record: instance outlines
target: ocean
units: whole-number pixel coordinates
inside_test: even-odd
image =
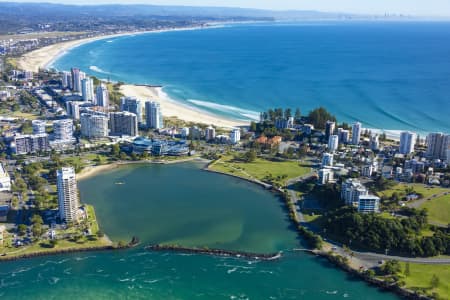
[[[323,106],[337,116],[338,120],[347,122],[360,121],[364,127],[391,130],[411,130],[420,133],[439,131],[450,132],[450,23],[440,22],[356,22],[270,23],[228,25],[210,29],[141,34],[101,40],[82,45],[69,51],[53,62],[52,66],[60,70],[67,70],[74,66],[100,78],[131,83],[163,85],[165,90],[172,98],[205,110],[236,119],[244,120],[257,119],[260,112],[275,107],[299,108],[304,115],[317,106]]]
[[[325,260],[302,252],[292,252],[292,248],[303,248],[302,242],[291,228],[282,202],[273,194],[256,185],[231,177],[202,171],[203,163],[185,163],[174,165],[131,165],[112,170],[79,182],[81,201],[94,205],[101,228],[114,240],[129,240],[134,234],[141,239],[141,245],[134,249],[105,252],[78,253],[44,257],[0,263],[0,299],[215,299],[308,299],[321,300],[346,298],[350,299],[385,300],[398,299],[395,295],[383,292],[337,269]],[[174,243],[187,246],[204,246],[260,252],[283,251],[282,259],[264,262],[252,260],[166,252],[148,252],[142,248],[149,243]]]

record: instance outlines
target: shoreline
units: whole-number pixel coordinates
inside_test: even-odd
[[[133,96],[143,100],[155,100],[160,103],[162,113],[164,117],[175,117],[186,122],[199,123],[210,125],[214,125],[221,128],[235,128],[249,125],[250,120],[238,120],[216,114],[181,101],[177,101],[164,92],[162,87],[137,84],[126,84],[121,86],[120,92],[127,96]],[[171,28],[159,30],[120,33],[116,34],[99,36],[59,43],[34,50],[21,56],[17,62],[19,68],[35,72],[38,72],[40,68],[48,69],[57,60],[71,50],[85,44],[107,39],[145,34],[152,34],[168,32],[210,29],[219,28],[224,24],[208,24],[204,26],[197,26],[178,28]]]
[[[58,43],[39,48],[20,56],[17,61],[17,64],[19,68],[27,71],[38,72],[39,68],[47,69],[58,59],[67,52],[82,45],[93,42],[106,39],[130,36],[146,34],[180,31],[196,30],[216,28],[222,26],[219,24],[209,25],[209,23],[204,26],[196,26],[160,29],[143,31],[131,31],[95,36]]]
[[[134,96],[142,100],[154,100],[160,103],[163,117],[175,117],[186,122],[201,123],[207,125],[213,125],[222,128],[234,128],[238,127],[249,126],[251,119],[245,120],[235,119],[217,114],[198,107],[185,101],[176,100],[172,98],[164,92],[163,87],[138,84],[126,84],[122,86],[120,91],[126,96]],[[208,23],[203,26],[196,26],[143,31],[117,33],[115,34],[103,35],[87,38],[58,43],[34,50],[24,54],[16,61],[19,68],[36,72],[41,68],[48,69],[58,59],[72,49],[76,48],[85,44],[106,39],[146,34],[160,33],[176,31],[185,31],[219,28],[230,22],[219,22],[215,23]],[[363,130],[369,130],[378,134],[385,133],[388,139],[398,142],[400,139],[400,132],[412,130],[390,129],[363,127]],[[415,132],[421,136],[431,132]],[[216,102],[210,102],[216,104]]]
[[[162,113],[164,117],[175,117],[186,122],[199,123],[216,126],[222,128],[234,128],[238,127],[249,126],[250,121],[239,121],[206,111],[184,102],[175,100],[166,93],[164,92],[162,87],[155,87],[139,85],[125,84],[120,87],[120,92],[125,95],[135,97],[143,101],[151,100],[156,101],[160,104]]]
[[[173,164],[189,162],[194,161],[209,162],[208,160],[198,157],[187,157],[189,158],[180,159],[169,161],[164,160],[156,161],[149,160],[129,161],[118,161],[102,165],[93,165],[87,166],[80,171],[76,176],[76,180],[79,181],[87,179],[95,176],[103,172],[113,170],[119,168],[123,166],[132,165],[137,165],[141,164],[143,165],[160,164],[164,164],[168,165]]]

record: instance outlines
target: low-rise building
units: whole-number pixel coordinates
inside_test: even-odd
[[[48,136],[45,132],[44,134],[22,135],[15,135],[13,141],[10,145],[11,150],[14,154],[21,155],[31,153],[44,152],[49,150],[49,143]]]
[[[342,185],[341,190],[341,199],[344,200],[345,204],[350,206],[354,206],[357,207],[358,205],[359,197],[362,196],[368,195],[368,190],[364,187],[366,186],[362,185],[360,181],[355,179],[350,178],[345,181]]]
[[[376,196],[372,195],[360,195],[358,199],[358,212],[365,213],[377,213],[381,210],[379,208],[380,202],[380,198]]]
[[[6,171],[1,163],[0,164],[0,192],[3,191],[10,191],[11,189],[11,180],[9,175]]]

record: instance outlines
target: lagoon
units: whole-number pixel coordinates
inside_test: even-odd
[[[399,299],[394,295],[382,292],[359,280],[351,278],[322,259],[304,253],[287,251],[293,247],[300,245],[286,218],[281,203],[276,196],[253,184],[226,176],[203,171],[201,163],[184,163],[175,165],[129,165],[103,173],[80,182],[81,197],[84,201],[96,205],[97,216],[103,229],[112,237],[126,239],[132,234],[138,235],[144,243],[157,242],[177,242],[186,245],[206,245],[257,251],[285,250],[282,259],[275,261],[252,261],[241,259],[166,252],[146,252],[141,245],[135,249],[107,252],[77,253],[0,263],[0,296],[4,299],[124,299],[332,299],[339,298],[381,300]]]

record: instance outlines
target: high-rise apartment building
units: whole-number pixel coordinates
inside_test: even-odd
[[[76,222],[78,218],[77,217],[77,213],[79,206],[77,185],[75,172],[73,167],[66,167],[68,168],[63,168],[57,171],[57,181],[58,201],[59,213],[60,219],[69,222]]]

